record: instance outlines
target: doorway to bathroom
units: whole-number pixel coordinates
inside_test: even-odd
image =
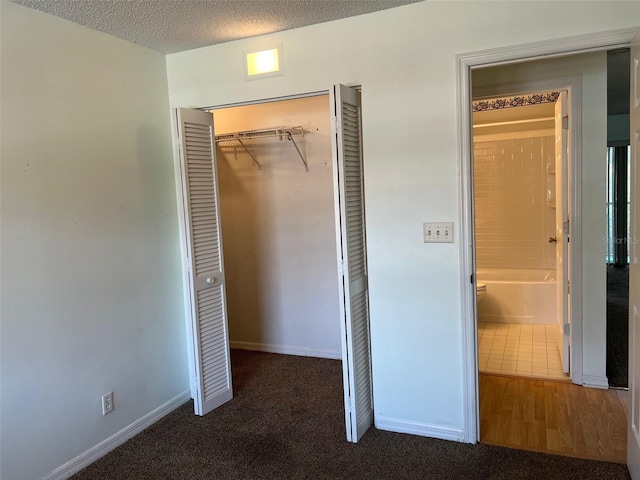
[[[611,414],[612,410],[602,408],[603,403],[596,403],[586,418],[575,408],[589,404],[591,395],[608,387],[605,369],[606,266],[604,261],[606,220],[604,213],[605,186],[604,149],[607,139],[606,94],[606,50],[640,45],[640,36],[636,28],[622,32],[574,37],[553,42],[476,52],[459,56],[457,65],[460,75],[458,85],[461,163],[462,216],[464,227],[461,232],[465,248],[461,252],[461,261],[464,267],[463,286],[464,295],[463,310],[468,321],[463,324],[466,372],[465,393],[466,403],[465,428],[470,431],[469,439],[486,441],[486,422],[492,422],[500,432],[512,432],[524,442],[508,445],[528,449],[533,438],[545,443],[539,450],[549,450],[552,443],[562,455],[567,445],[576,445],[575,438],[598,448],[612,443],[591,427],[600,425],[608,429],[610,419],[621,424],[626,412]],[[570,305],[572,324],[571,376],[574,386],[566,382],[544,381],[492,375],[477,375],[475,260],[473,209],[473,142],[471,112],[472,99],[560,88],[561,79],[569,80],[571,97],[570,117],[576,126],[569,143],[577,161],[570,163],[570,176],[575,182],[570,198],[572,278]],[[513,388],[497,388],[507,400],[504,408],[486,398],[486,378],[523,383],[534,388],[522,398],[515,397]],[[536,423],[540,414],[547,416],[547,405],[560,407],[550,420],[574,419],[576,423],[562,426],[556,424],[553,431],[541,429],[540,436],[528,427],[532,419]],[[626,418],[629,439],[627,461],[633,476],[640,464],[637,427],[631,418]],[[630,132],[637,132],[640,98],[632,89],[629,126]],[[632,88],[640,93],[638,50],[632,49]],[[502,85],[518,83],[528,86],[537,82],[544,84],[541,88],[524,88],[508,92],[502,90]],[[558,390],[570,386],[581,399],[575,396],[564,398]],[[637,250],[632,242],[630,271],[637,262]],[[631,297],[629,324],[634,325],[636,310]],[[632,209],[630,223],[634,238],[637,217]],[[635,156],[639,136],[635,135],[631,150]],[[630,392],[635,392],[634,376],[630,374]],[[614,435],[618,438],[625,438],[624,429]],[[630,339],[630,358],[636,344]],[[478,85],[490,91],[478,94]],[[637,163],[632,160],[631,179],[635,178],[633,167]],[[632,180],[632,206],[636,190]],[[616,395],[618,391],[608,390],[607,396]],[[561,432],[569,434],[564,440],[558,436]],[[575,414],[567,417],[567,408]],[[577,429],[578,424],[591,430]],[[630,393],[629,404],[635,399]],[[632,286],[635,278],[630,274]]]
[[[507,96],[473,99],[473,174],[478,342],[478,368],[480,373],[499,374],[568,381],[570,368],[569,284],[569,216],[568,141],[569,135],[568,90],[546,90]]]

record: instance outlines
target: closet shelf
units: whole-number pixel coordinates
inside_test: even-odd
[[[266,129],[244,131],[228,133],[214,136],[216,144],[223,143],[236,143],[240,145],[252,159],[260,171],[262,167],[255,155],[247,146],[245,142],[258,139],[278,137],[281,141],[285,139],[291,141],[297,152],[307,172],[309,171],[307,162],[294,139],[293,136],[303,136],[307,131],[301,126],[295,127],[277,127]]]

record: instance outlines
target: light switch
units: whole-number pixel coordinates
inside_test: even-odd
[[[453,222],[440,222],[436,223],[426,222],[423,225],[423,233],[424,243],[453,243]]]

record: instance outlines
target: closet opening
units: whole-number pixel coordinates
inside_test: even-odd
[[[230,343],[231,348],[337,359],[341,358],[338,294],[331,155],[329,95],[325,94],[311,97],[210,110],[214,117],[222,237],[226,275],[226,288]],[[289,139],[286,132],[299,133]],[[301,158],[305,159],[308,166],[307,172]]]
[[[346,440],[356,443],[373,422],[363,166],[361,98],[359,90],[335,84],[326,95],[311,95],[252,104],[195,110],[176,108],[178,156],[176,166],[181,224],[192,394],[196,414],[204,415],[233,399],[231,349],[280,354],[301,357],[293,372],[310,365],[309,382],[322,382],[323,375],[314,374],[310,357],[341,360]],[[270,369],[257,364],[259,355],[235,354],[243,374],[239,375],[241,386],[248,376],[254,380]],[[340,382],[325,387],[322,392],[340,392]],[[271,368],[270,378],[288,374]]]

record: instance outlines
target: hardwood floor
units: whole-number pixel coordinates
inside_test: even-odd
[[[480,442],[554,454],[622,463],[626,463],[626,392],[587,388],[567,382],[481,374],[479,378],[480,406]]]

